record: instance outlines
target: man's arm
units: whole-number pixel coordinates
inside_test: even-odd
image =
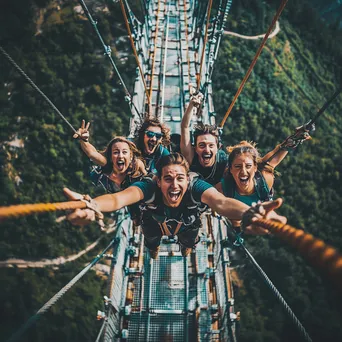
[[[241,220],[243,213],[247,211],[250,207],[245,204],[235,199],[226,197],[222,194],[218,192],[215,188],[211,187],[203,192],[201,197],[201,201],[209,206],[213,210],[219,214],[233,220]]]
[[[180,144],[181,152],[184,156],[188,162],[190,164],[191,164],[194,157],[194,152],[193,148],[191,144],[190,129],[190,123],[192,115],[193,109],[195,107],[199,107],[202,101],[203,97],[204,96],[200,93],[191,98],[187,108],[183,116],[181,124],[181,139]]]
[[[250,211],[254,209],[241,202],[231,198],[227,198],[221,194],[214,188],[209,188],[202,193],[201,201],[209,206],[219,214],[227,217],[231,220],[237,220],[246,219],[246,215],[248,220],[250,224],[244,226],[244,228],[248,234],[268,234],[268,231],[256,225],[253,225],[253,218],[260,218],[271,219],[279,222],[285,224],[287,220],[286,217],[278,215],[274,210],[280,207],[283,201],[279,198],[274,201],[264,202],[260,208],[261,212],[256,213],[252,213],[252,217],[248,217],[250,215]]]
[[[96,209],[102,212],[110,212],[118,210],[124,207],[138,202],[144,198],[143,191],[138,187],[133,185],[122,191],[114,194],[107,194],[96,198],[92,200],[94,205]],[[85,225],[95,220],[95,212],[90,209],[78,209],[73,212],[66,217],[72,224],[79,225]],[[83,196],[68,189],[64,188],[63,190],[66,196],[71,200],[78,200]]]

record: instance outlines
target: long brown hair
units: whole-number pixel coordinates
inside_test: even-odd
[[[113,171],[112,152],[112,148],[113,144],[120,142],[126,143],[128,146],[130,150],[132,156],[132,160],[131,165],[127,171],[128,171],[128,173],[133,175],[136,174],[137,170],[137,165],[136,161],[138,158],[141,159],[141,154],[134,143],[130,141],[126,138],[121,136],[117,136],[112,139],[108,144],[104,150],[100,152],[107,160],[107,164],[104,166],[102,168],[103,173],[109,174]]]

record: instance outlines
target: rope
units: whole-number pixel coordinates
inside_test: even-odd
[[[155,64],[156,50],[156,44],[158,39],[159,19],[160,4],[160,0],[158,0],[157,9],[156,19],[155,34],[153,45],[154,49],[152,54],[153,54],[152,62],[151,67],[151,72],[149,90],[149,95],[151,99],[153,95],[153,76]],[[151,108],[149,108],[149,114],[151,117],[152,113],[152,105],[150,102]]]
[[[284,148],[289,140],[295,141],[296,140],[301,140],[302,136],[302,134],[306,129],[310,131],[311,130],[312,130],[317,120],[338,95],[342,92],[342,85],[341,87],[334,92],[334,93],[325,103],[319,110],[315,116],[311,119],[310,118],[309,122],[302,126],[300,130],[296,131],[293,135],[291,135],[284,140],[278,147],[274,152],[266,161],[263,161],[264,166],[265,165],[271,161],[276,155],[276,154]],[[295,148],[297,145],[296,143]]]
[[[42,315],[48,311],[62,296],[86,274],[103,256],[116,240],[114,238],[107,247],[90,263],[77,275],[66,285],[47,302],[19,329],[16,333],[12,335],[8,342],[18,341],[22,336],[40,317]]]
[[[295,315],[280,293],[274,285],[267,275],[259,265],[251,254],[244,245],[245,244],[241,244],[240,246],[249,258],[255,268],[259,273],[262,277],[265,282],[269,287],[278,300],[282,305],[284,308],[286,312],[293,322],[301,334],[305,341],[312,342],[312,340],[301,323]]]
[[[111,64],[120,80],[120,84],[123,86],[126,97],[126,98],[133,106],[135,110],[139,116],[140,118],[140,114],[138,110],[132,100],[132,98],[121,76],[111,55],[111,48],[105,44],[103,39],[97,27],[97,21],[94,20],[91,15],[84,1],[83,0],[79,0],[79,2],[83,9],[88,19],[92,25],[103,47],[104,51],[104,55],[106,55],[110,61]]]
[[[222,121],[221,120],[220,128],[222,129],[230,113],[233,108],[236,101],[249,77],[252,70],[257,61],[258,57],[259,57],[264,46],[273,28],[280,16],[288,1],[289,0],[282,0],[282,2],[275,15],[270,26],[261,43],[254,57],[252,62],[249,67],[249,68],[244,77],[235,95],[233,100],[228,109]]]
[[[123,2],[124,1],[120,0],[120,5],[122,13],[123,14],[126,27],[127,31],[129,35],[130,40],[134,55],[139,69],[141,77],[143,82],[146,95],[148,104],[150,103],[150,97],[147,90],[147,87],[144,76],[139,60],[134,43],[129,25],[128,20]]]
[[[183,0],[183,8],[185,25],[185,29],[186,45],[186,55],[188,70],[188,83],[189,94],[190,92],[190,81],[191,77],[190,70],[190,64],[189,49],[189,45],[188,26],[187,13],[186,4],[187,6],[186,0]],[[179,8],[180,6],[180,0],[179,1]]]
[[[288,225],[273,221],[263,219],[259,219],[252,223],[268,230],[273,234],[289,244],[293,247],[309,262],[314,266],[329,275],[332,281],[336,284],[338,289],[341,291],[342,287],[342,255],[335,249],[325,244],[323,240],[316,238],[312,235]]]
[[[203,47],[200,64],[200,70],[197,79],[197,91],[201,90],[200,89],[200,84],[202,72],[202,70],[204,58],[206,47],[208,35],[208,29],[210,20],[210,16],[212,5],[212,0],[210,0],[208,4],[207,15],[207,20],[205,34],[204,38]]]
[[[16,63],[6,51],[0,45],[0,50],[1,52],[6,58],[17,70],[28,82],[32,87],[32,88],[36,90],[52,108],[65,122],[72,130],[73,132],[77,134],[76,130],[64,116],[52,102],[38,87],[30,78]]]
[[[51,212],[62,210],[67,210],[82,209],[87,208],[87,203],[80,201],[68,201],[70,202],[48,203],[27,204],[19,205],[13,205],[6,207],[0,207],[0,221],[9,218],[21,216],[25,216],[38,213]]]

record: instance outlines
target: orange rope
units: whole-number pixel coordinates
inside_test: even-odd
[[[224,128],[223,127],[230,113],[233,108],[238,97],[242,91],[243,88],[250,75],[251,72],[257,61],[258,57],[259,57],[264,46],[273,28],[280,16],[288,1],[289,0],[282,0],[282,2],[275,15],[270,26],[261,43],[252,62],[241,83],[235,95],[233,100],[228,109],[222,121],[221,120],[220,128]]]
[[[189,50],[189,46],[188,29],[187,11],[186,4],[186,0],[183,0],[184,12],[185,27],[186,45],[186,54],[188,69],[188,81],[189,93],[190,91],[190,65]],[[179,8],[180,6],[180,0],[179,2]]]
[[[122,12],[122,13],[124,17],[126,28],[128,32],[131,44],[136,61],[140,72],[141,77],[143,82],[148,104],[150,103],[150,99],[149,94],[147,90],[147,87],[144,76],[139,60],[134,43],[129,25],[128,20],[123,2],[124,1],[120,0],[120,4]]]
[[[200,85],[202,70],[204,58],[206,47],[208,33],[208,29],[210,20],[210,16],[212,5],[212,0],[210,0],[208,4],[207,17],[206,29],[204,38],[203,47],[200,65],[200,70],[198,75],[197,76],[197,91],[201,90],[200,89]]]
[[[325,244],[323,240],[316,238],[312,235],[304,232],[303,230],[299,230],[291,226],[277,222],[263,219],[259,219],[253,223],[272,232],[276,236],[285,241],[300,252],[301,255],[314,266],[331,275],[333,279],[341,289],[342,283],[342,257],[336,249]]]
[[[156,45],[158,37],[159,21],[160,2],[160,0],[158,0],[157,12],[156,17],[156,25],[154,41],[154,49],[152,53],[153,54],[152,61],[151,72],[150,87],[150,91],[149,95],[152,100],[153,92],[153,76],[155,64],[156,50]],[[151,117],[152,113],[152,103],[150,103],[149,114]]]
[[[85,202],[77,201],[68,201],[70,202],[50,203],[27,204],[21,205],[14,205],[6,207],[0,207],[0,221],[8,218],[21,216],[25,216],[38,213],[58,211],[61,210],[66,210],[83,209],[87,207]]]

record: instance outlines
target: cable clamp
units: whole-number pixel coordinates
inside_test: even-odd
[[[105,45],[105,53],[103,54],[108,54],[106,55],[111,56],[111,47],[109,45]]]

